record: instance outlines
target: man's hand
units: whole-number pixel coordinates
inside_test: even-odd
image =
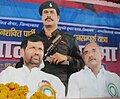
[[[57,64],[62,62],[67,61],[67,56],[59,53],[57,52],[51,56],[50,57],[50,63],[52,63]]]

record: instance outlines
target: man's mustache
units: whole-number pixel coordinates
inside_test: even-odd
[[[49,19],[52,21],[54,21],[51,17],[47,17],[45,20],[45,21]]]

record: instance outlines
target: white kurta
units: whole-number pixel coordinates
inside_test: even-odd
[[[59,98],[64,98],[65,96],[65,88],[63,84],[58,77],[55,76],[44,72],[42,71],[40,71],[40,69],[36,67],[31,70],[31,72],[26,66],[22,66],[24,67],[18,69],[11,67],[6,68],[5,70],[0,73],[0,83],[7,84],[5,83],[13,82],[17,83],[22,86],[25,85],[27,85],[29,89],[30,93],[29,91],[28,97],[38,90],[40,83],[44,80],[49,82],[52,86],[56,92],[56,97]]]
[[[75,73],[71,75],[69,81],[68,85],[68,89],[67,98],[89,98],[106,97],[117,97],[119,96],[120,98],[120,78],[117,74],[107,71],[106,71],[103,67],[100,71],[97,77],[95,77],[95,76],[91,70],[86,66],[85,65],[85,69]]]

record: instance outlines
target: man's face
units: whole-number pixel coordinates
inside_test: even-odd
[[[43,44],[41,41],[35,42],[28,41],[28,43],[26,49],[21,49],[21,55],[23,58],[25,62],[25,64],[29,67],[27,68],[31,68],[30,69],[34,67],[38,67],[41,63],[43,58],[44,49]]]
[[[42,14],[42,21],[45,27],[46,26],[57,26],[57,25],[59,21],[59,16],[57,16],[57,13],[55,9],[51,8],[46,8],[48,9],[43,9]]]
[[[90,68],[93,68],[96,67],[94,68],[99,67],[101,66],[101,61],[103,57],[103,56],[99,48],[96,43],[92,43],[88,44],[85,48],[83,52],[83,58],[86,65]]]

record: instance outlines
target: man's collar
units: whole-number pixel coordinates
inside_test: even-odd
[[[59,30],[57,29],[51,33],[52,37],[55,37],[60,34]],[[45,36],[45,30],[43,28],[42,32]]]
[[[99,74],[101,71],[101,73],[105,73],[106,70],[105,69],[102,64],[101,67]],[[87,70],[91,72],[92,72],[90,68],[87,68],[89,67],[85,65],[85,70]]]
[[[40,70],[45,67],[45,65],[43,61],[42,62],[39,66],[40,67],[35,67],[30,70],[36,69],[35,68]],[[25,65],[23,65],[23,67],[26,71],[30,72],[29,68]]]
[[[53,37],[55,37],[60,34],[59,30],[57,29],[51,33]]]

